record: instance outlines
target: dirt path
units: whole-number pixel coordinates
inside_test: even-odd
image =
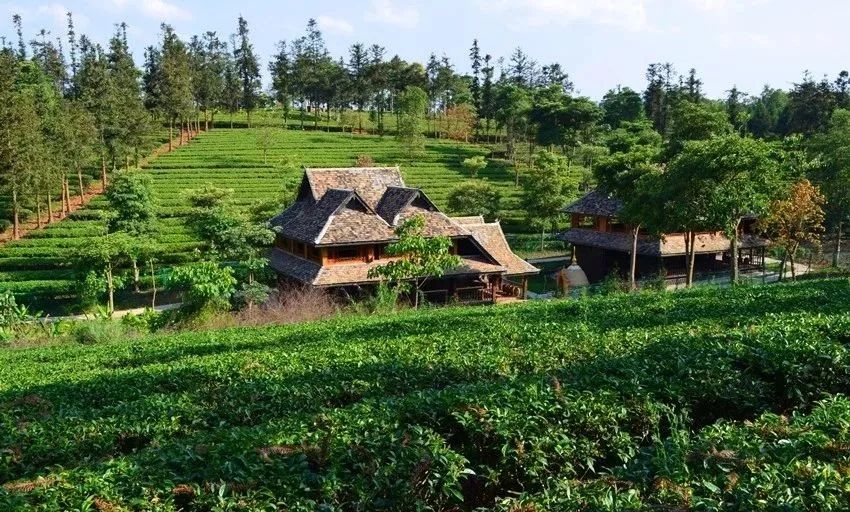
[[[62,200],[57,201],[58,211],[54,211],[52,218],[45,211],[42,215],[40,228],[38,219],[30,219],[19,223],[19,239],[25,237],[30,232],[45,228],[53,223],[63,220],[71,213],[81,209],[95,197],[104,192],[101,180],[99,179],[92,183],[81,198],[78,194],[71,197],[69,203],[69,213],[62,212]],[[140,168],[160,156],[170,152],[169,143],[167,142],[152,151],[149,155],[141,159],[139,163]],[[172,140],[172,148],[176,149],[189,142],[201,132],[192,132],[188,137],[184,135]],[[6,231],[0,232],[0,245],[13,240],[13,231],[11,225]]]

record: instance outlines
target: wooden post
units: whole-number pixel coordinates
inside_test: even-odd
[[[528,278],[523,276],[522,281],[522,286],[521,299],[525,300],[526,298],[527,300],[528,284]]]

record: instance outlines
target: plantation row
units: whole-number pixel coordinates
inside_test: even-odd
[[[847,345],[850,328],[850,282],[841,279],[762,287],[615,296],[576,301],[414,312],[388,317],[349,317],[321,323],[164,336],[92,346],[59,346],[0,352],[0,445],[6,447],[0,467],[0,508],[79,509],[86,500],[104,507],[168,510],[244,509],[329,510],[452,510],[494,507],[506,510],[765,510],[846,510],[850,437],[850,355]]]
[[[461,165],[463,159],[485,153],[481,147],[448,141],[428,139],[425,155],[408,163],[401,147],[393,137],[385,137],[263,128],[232,130],[218,128],[199,136],[188,145],[153,160],[143,170],[152,174],[159,224],[154,238],[164,251],[159,263],[167,265],[193,260],[204,243],[184,223],[191,210],[186,200],[186,191],[209,184],[234,190],[233,203],[246,208],[263,201],[281,198],[285,188],[297,183],[303,167],[352,166],[358,155],[370,155],[378,165],[400,165],[406,181],[410,186],[422,187],[438,205],[445,208],[447,195],[453,187],[469,177]],[[72,293],[77,283],[72,268],[73,252],[94,237],[104,234],[103,208],[107,205],[104,197],[96,197],[82,210],[73,213],[68,220],[34,232],[23,240],[0,246],[0,289],[9,289],[27,304],[36,296],[45,299]],[[491,162],[479,175],[496,186],[503,193],[503,212],[506,229],[517,228],[523,213],[518,210],[519,188],[515,187],[512,171],[499,162]],[[265,158],[259,141],[262,136],[270,137]]]

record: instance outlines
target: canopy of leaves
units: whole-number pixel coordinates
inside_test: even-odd
[[[440,236],[428,237],[424,235],[425,220],[423,216],[418,215],[410,218],[404,222],[396,229],[397,241],[388,245],[386,249],[386,254],[395,258],[387,263],[370,269],[368,277],[380,277],[396,283],[431,277],[440,277],[449,269],[460,264],[460,258],[450,253],[452,242],[449,238]]]
[[[493,220],[498,217],[501,205],[501,193],[495,188],[485,181],[475,180],[462,183],[453,188],[448,197],[448,207],[450,211],[462,216],[474,216],[481,215],[487,220]]]
[[[151,175],[132,171],[118,171],[114,176],[111,184],[106,193],[106,197],[111,211],[108,225],[111,232],[122,231],[135,235],[148,233],[153,230],[156,217],[152,188],[152,180]]]

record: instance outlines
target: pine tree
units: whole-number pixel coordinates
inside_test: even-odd
[[[482,110],[481,85],[481,76],[482,61],[479,47],[477,39],[473,39],[473,44],[470,50],[470,56],[472,75],[472,80],[470,86],[470,90],[476,112],[480,119]]]
[[[492,57],[488,53],[484,58],[484,66],[482,69],[483,76],[482,93],[482,107],[478,117],[484,117],[485,121],[485,130],[489,138],[491,118],[493,118],[494,106],[494,97],[493,84],[494,68],[491,63]]]
[[[193,108],[192,99],[191,71],[188,52],[185,44],[179,39],[171,26],[166,24],[162,24],[161,63],[160,102],[159,109],[164,112],[169,120],[171,133],[170,142],[173,137],[173,129],[175,121],[181,124],[182,131],[182,121],[187,119]],[[169,150],[173,143],[169,142]]]
[[[119,161],[128,167],[131,156],[138,158],[138,149],[147,130],[147,115],[141,95],[140,84],[141,73],[136,66],[127,44],[126,31],[127,27],[125,23],[121,23],[110,41],[110,49],[107,55],[108,70],[111,96],[109,97],[111,120],[110,132],[106,142],[112,161],[113,168],[120,166]]]
[[[349,50],[348,72],[351,85],[353,101],[358,111],[359,130],[362,134],[363,129],[362,122],[362,113],[368,101],[370,94],[370,85],[368,77],[368,54],[365,45],[361,43],[354,43]]]
[[[292,64],[290,56],[289,49],[285,40],[279,42],[277,46],[278,50],[269,64],[269,70],[272,81],[272,89],[275,94],[275,100],[281,104],[284,116],[284,127],[287,123],[292,101],[291,93],[292,83]]]
[[[239,16],[237,32],[238,44],[234,49],[233,53],[236,67],[236,71],[240,81],[241,89],[241,102],[242,108],[246,110],[247,114],[248,127],[251,127],[251,113],[256,108],[258,100],[260,85],[260,80],[259,63],[254,53],[253,46],[250,42],[248,36],[249,32],[247,22],[242,16]]]

